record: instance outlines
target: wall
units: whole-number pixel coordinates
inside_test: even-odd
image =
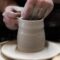
[[[60,1],[60,0],[52,0],[55,2],[53,3],[58,3],[59,5]]]

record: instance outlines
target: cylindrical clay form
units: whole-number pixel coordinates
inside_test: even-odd
[[[18,30],[17,39],[17,46],[19,51],[26,52],[36,52],[42,50],[45,46],[45,39],[44,28],[44,24],[43,20],[45,19],[37,20],[24,20],[21,18],[19,18],[18,21],[19,26]]]

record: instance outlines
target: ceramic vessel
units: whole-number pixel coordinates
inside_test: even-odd
[[[37,20],[24,20],[23,18],[19,18],[18,21],[19,26],[18,30],[17,39],[17,46],[19,51],[26,52],[36,52],[42,50],[45,46],[45,39],[44,28],[44,24],[43,20],[45,19]]]

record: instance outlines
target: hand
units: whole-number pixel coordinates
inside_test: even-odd
[[[23,10],[21,13],[21,16],[25,19],[33,19],[31,20],[35,19],[33,20],[37,19],[46,18],[52,10],[54,5],[52,0],[27,0],[27,1]]]
[[[4,12],[3,13],[3,22],[5,23],[6,27],[8,27],[10,29],[14,30],[18,28],[17,17],[20,17],[21,15],[21,11],[23,8],[22,7],[14,6],[10,6],[6,7]]]

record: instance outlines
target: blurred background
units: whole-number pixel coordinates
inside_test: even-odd
[[[45,20],[44,22],[45,24],[45,31],[46,39],[49,40],[57,42],[60,42],[60,0],[54,0],[54,8],[52,12],[50,14]]]

